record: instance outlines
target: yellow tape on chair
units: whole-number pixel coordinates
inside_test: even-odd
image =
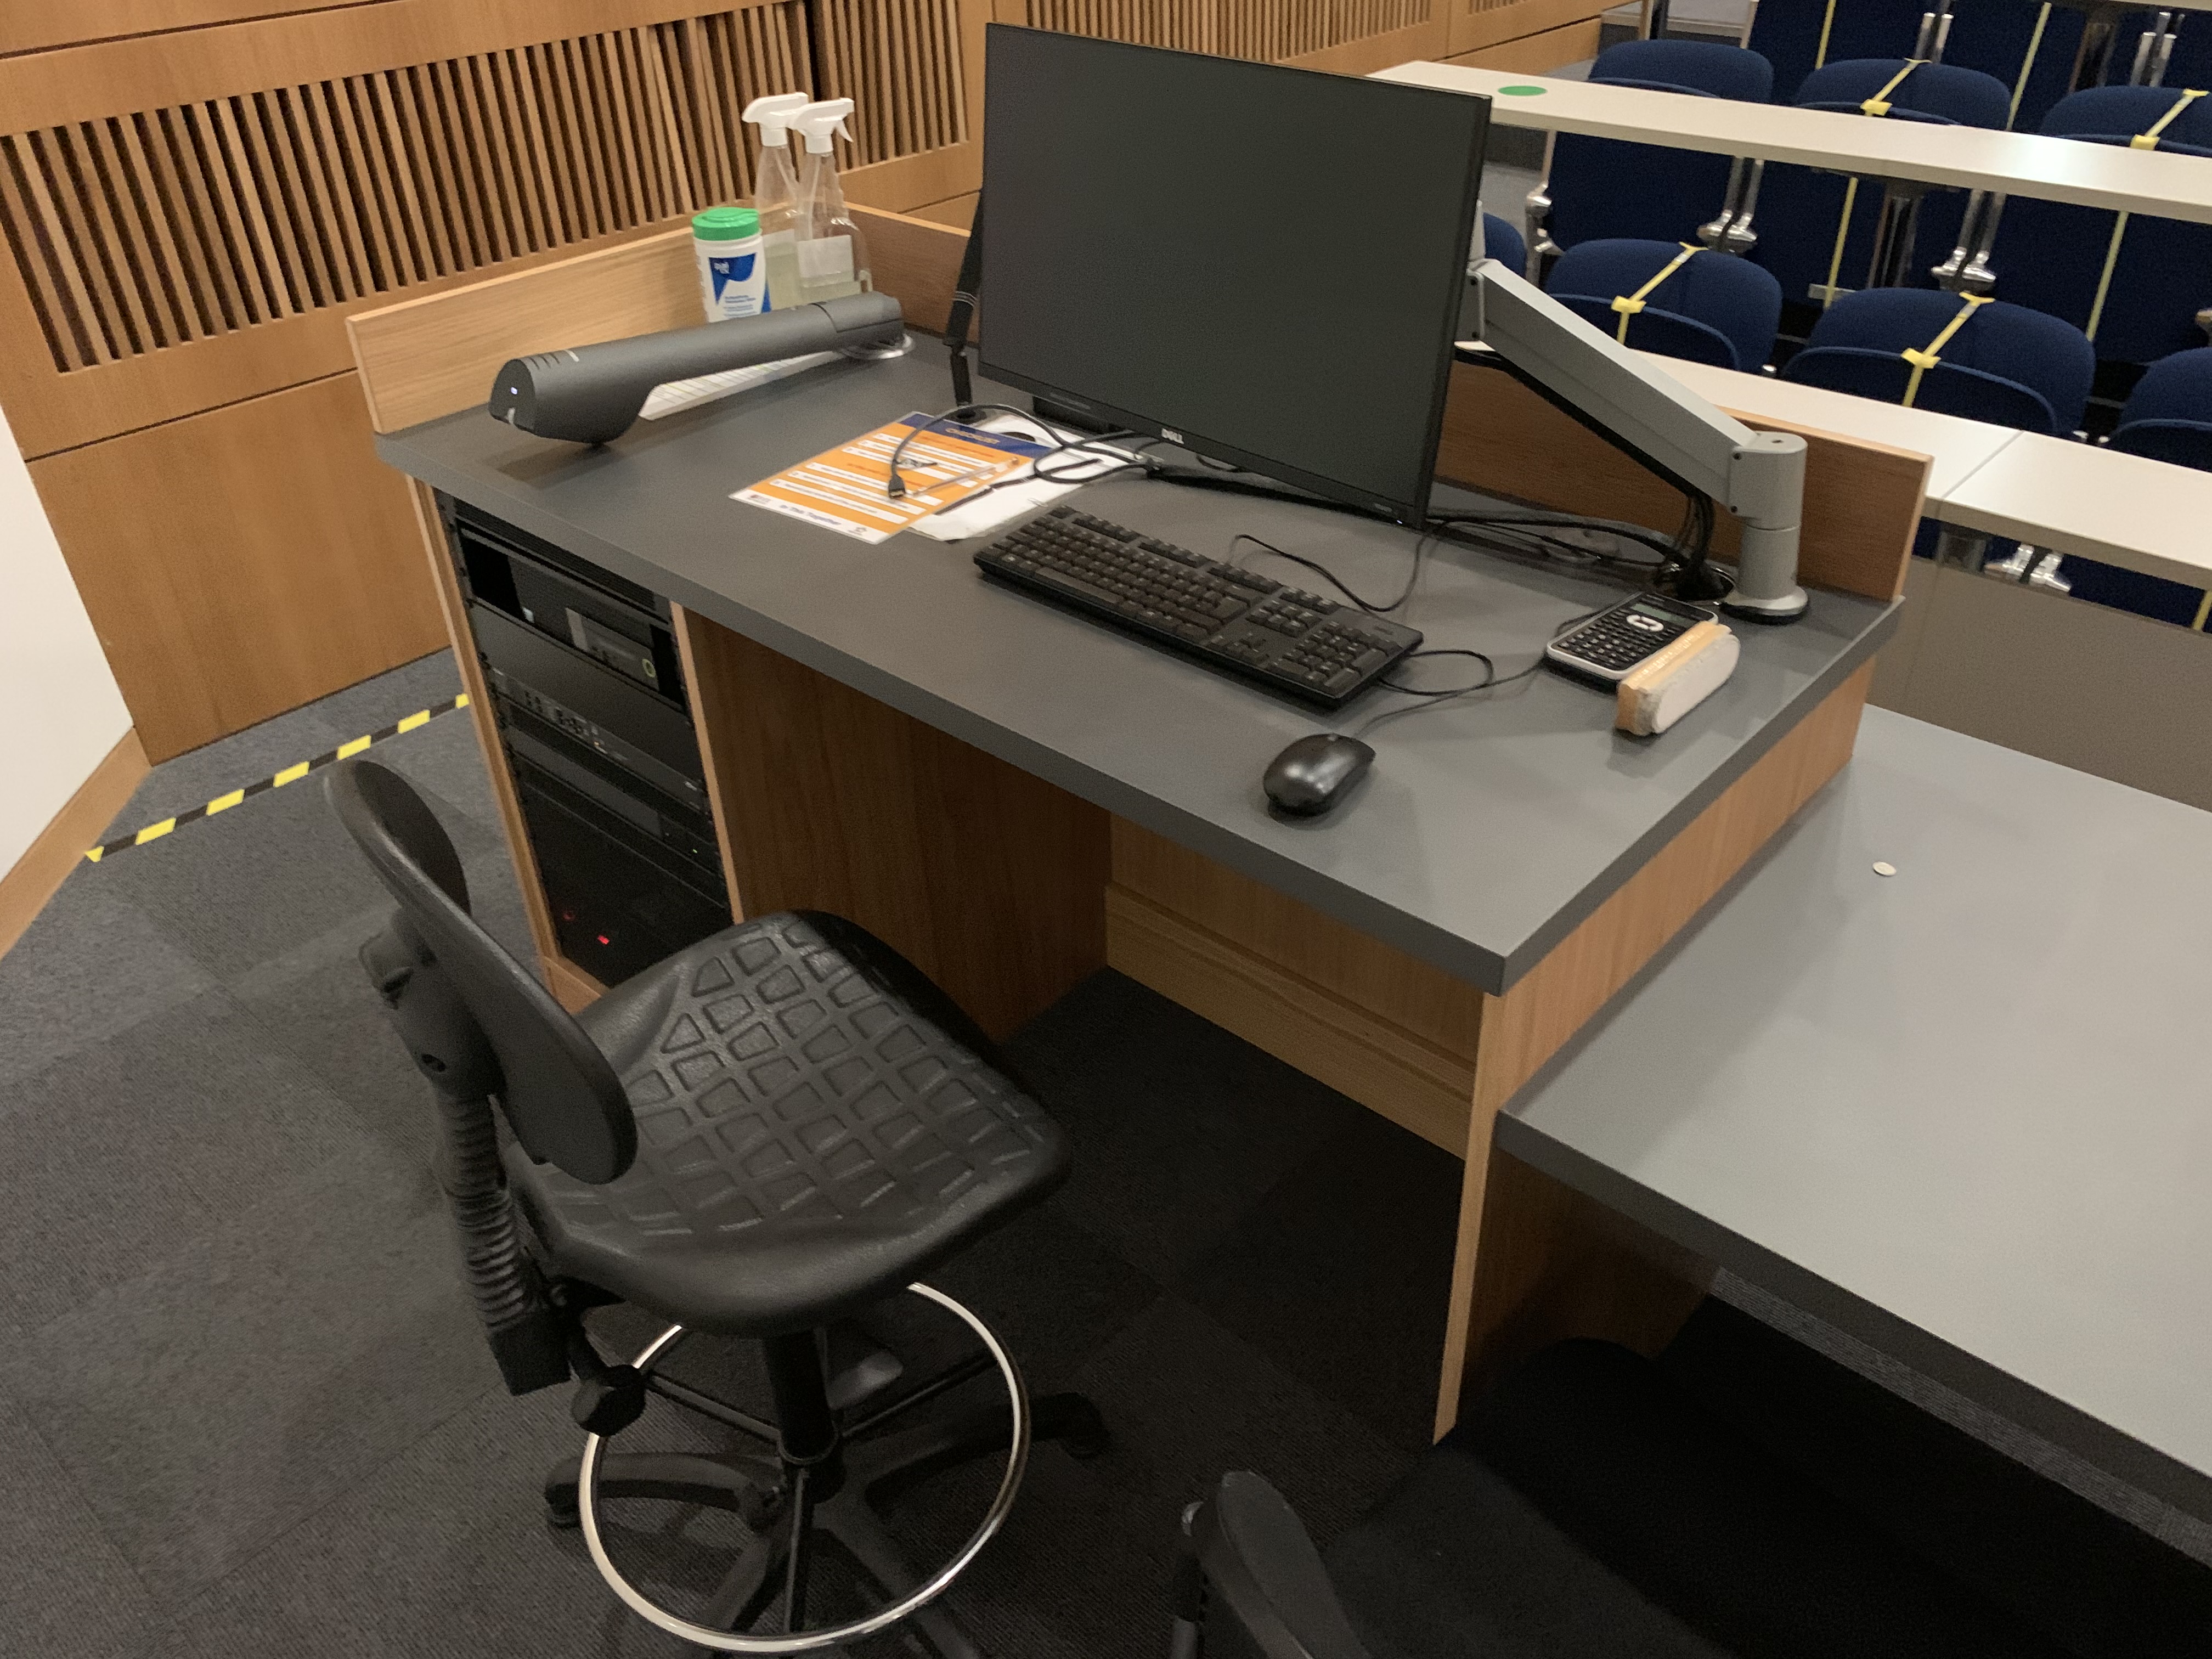
[[[1837,0],[1826,0],[1816,52],[1814,65],[1816,69],[1825,65],[1832,24],[1836,12]]]
[[[2116,216],[2084,332],[2093,343],[2095,339],[2130,216],[2128,211],[2121,210]],[[2138,149],[2156,149],[2163,130],[2196,100],[2207,94],[2203,89],[2185,89],[2163,115],[2143,132],[2130,137],[2130,148]]]
[[[1848,180],[1826,281],[1819,293],[1823,310],[1828,308],[1838,295],[1838,281],[1860,179],[1854,174]]]
[[[1862,102],[1860,108],[1863,114],[1877,118],[1886,116],[1893,106],[1887,98],[1914,70],[1930,60],[1907,60],[1903,68],[1871,97]]]
[[[1901,403],[1907,407],[1913,406],[1924,373],[1941,362],[1940,350],[1982,304],[1990,303],[1990,296],[1960,295],[1962,307],[1927,346],[1918,350],[1908,349],[1899,354],[1913,368]]]
[[[2041,6],[2025,52],[2008,107],[2007,131],[2010,130],[2016,120],[2021,103],[2038,54],[2052,9],[2051,0],[2045,0]]]
[[[2143,132],[2134,136],[2130,141],[2130,148],[2139,149],[2154,149],[2157,148],[2162,131],[2185,109],[2191,101],[2207,95],[2204,89],[2185,89],[2167,112]]]
[[[1613,297],[1610,308],[1620,315],[1615,335],[1617,342],[1625,345],[1631,318],[1644,308],[1647,297],[1696,253],[1705,250],[1698,245],[1680,244],[1683,251],[1655,274],[1634,295]]]

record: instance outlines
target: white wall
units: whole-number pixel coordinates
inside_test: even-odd
[[[5,875],[130,727],[130,717],[13,439],[0,413],[0,875]]]

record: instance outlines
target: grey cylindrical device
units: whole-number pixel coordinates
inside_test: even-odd
[[[663,384],[823,351],[863,352],[898,346],[904,336],[900,301],[884,293],[866,292],[744,318],[529,356],[507,362],[498,373],[487,405],[491,416],[534,435],[589,444],[606,443],[621,435],[635,422],[652,390]]]

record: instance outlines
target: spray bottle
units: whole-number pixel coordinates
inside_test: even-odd
[[[768,287],[766,309],[784,309],[798,304],[795,255],[798,182],[788,144],[788,120],[810,104],[808,94],[790,93],[754,99],[742,112],[742,120],[759,125],[761,149],[757,172],[756,205],[763,241]]]
[[[831,143],[832,132],[851,138],[842,124],[855,106],[849,98],[811,104],[789,118],[789,125],[805,137],[805,151],[798,189],[796,262],[800,301],[810,303],[873,289],[866,242],[852,216],[840,186]]]

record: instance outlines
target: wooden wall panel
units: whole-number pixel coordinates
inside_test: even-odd
[[[1606,0],[1438,0],[1445,8],[1445,54],[1455,56],[1597,17],[1610,8]]]
[[[1029,21],[1038,27],[1272,63],[1306,57],[1367,38],[1388,35],[1429,23],[1445,0],[1030,0]]]
[[[851,201],[903,211],[974,191],[981,183],[985,27],[992,19],[991,0],[809,0],[818,96],[854,98],[857,107],[852,127],[855,143],[841,159],[845,188]]]
[[[9,250],[0,326],[21,344],[0,362],[0,383],[20,443],[33,456],[343,369],[343,313],[390,294],[445,285],[490,269],[621,240],[752,190],[750,148],[738,113],[752,95],[811,83],[811,58],[802,0],[765,0],[708,11],[679,0],[521,7],[514,0],[428,11],[419,0],[391,0],[361,10],[137,40],[0,63],[0,110],[42,109],[46,118],[0,135],[0,227]],[[562,36],[544,31],[586,12],[649,20]],[[227,42],[232,61],[163,66],[166,56],[198,59]],[[508,26],[503,42],[483,46],[487,20]],[[110,72],[97,88],[78,86],[88,67]],[[180,87],[214,94],[162,103]]]
[[[288,14],[332,9],[362,3],[388,3],[390,0],[0,0],[0,56],[137,35],[187,29]]]
[[[404,480],[375,459],[359,384],[348,374],[41,459],[29,469],[149,757],[157,762],[437,648],[446,641]]]

